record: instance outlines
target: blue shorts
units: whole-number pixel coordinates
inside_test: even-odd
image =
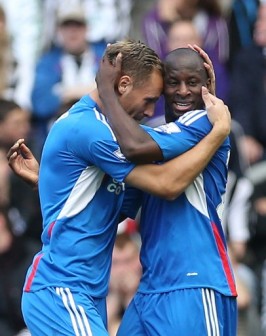
[[[145,294],[137,293],[126,310],[117,334],[117,336],[170,336],[174,335],[183,336],[237,336],[237,303],[235,297],[227,297],[213,290],[205,288],[197,288],[195,289],[188,289],[178,290],[166,293],[152,294]]]
[[[50,287],[34,292],[23,292],[22,299],[22,311],[25,322],[32,336],[54,336],[65,335],[70,336],[74,335],[85,336],[108,336],[107,328],[106,299],[94,299],[90,296],[75,292],[71,292],[69,288],[54,288]]]

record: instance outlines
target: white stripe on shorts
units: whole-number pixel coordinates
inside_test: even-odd
[[[56,288],[56,293],[60,296],[61,296],[63,303],[69,314],[71,319],[74,332],[76,336],[92,336],[92,332],[86,315],[84,310],[82,306],[76,306],[73,296],[69,288]]]
[[[202,291],[202,297],[204,309],[205,318],[207,329],[207,336],[220,336],[220,334],[218,322],[216,304],[215,299],[215,295],[213,290],[205,288],[203,288]]]

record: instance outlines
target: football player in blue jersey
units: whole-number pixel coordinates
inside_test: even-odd
[[[104,113],[104,105],[96,90],[77,103],[65,114],[55,122],[48,136],[43,151],[38,182],[38,165],[28,148],[20,141],[12,147],[8,155],[10,165],[18,175],[31,182],[38,183],[43,218],[42,249],[35,257],[26,277],[22,304],[24,317],[32,335],[107,335],[105,299],[107,292],[113,246],[120,215],[134,217],[139,205],[132,206],[131,200],[135,192],[124,195],[125,183],[169,200],[176,198],[202,170],[230,131],[230,115],[226,106],[218,99],[203,91],[203,96],[209,107],[209,115],[214,125],[208,129],[209,134],[194,148],[179,157],[161,165],[152,164],[136,165],[127,161],[121,152],[114,134]],[[121,63],[122,71],[113,83],[118,101],[129,116],[138,121],[148,115],[152,115],[155,102],[161,93],[162,85],[162,70],[160,62],[154,53],[141,43],[129,42],[120,42],[107,49],[107,57],[114,62],[119,51],[123,56]],[[139,161],[168,160],[182,153],[179,148],[167,151],[164,143],[158,146],[157,154],[150,159],[147,154]],[[164,134],[160,131],[157,136],[152,130],[148,130],[151,137],[157,140]],[[35,169],[35,176],[31,171]]]
[[[142,206],[140,222],[140,231],[142,242],[140,256],[143,272],[137,292],[125,313],[118,332],[118,336],[135,335],[180,335],[184,336],[197,335],[214,335],[235,336],[237,328],[237,310],[235,281],[227,251],[226,242],[221,223],[221,219],[226,189],[227,172],[230,149],[229,139],[227,138],[206,167],[192,183],[173,201],[138,191],[137,198]],[[154,130],[145,129],[126,116],[113,93],[112,82],[119,72],[121,59],[119,55],[113,67],[107,59],[103,59],[98,76],[98,89],[103,98],[106,114],[119,143],[123,153],[141,161],[145,158],[145,152],[149,152],[150,159],[158,150],[158,144],[166,160],[172,151],[182,153],[193,147],[210,131],[211,125],[207,117],[205,103],[202,98],[202,87],[208,87],[209,81],[203,60],[197,51],[190,48],[179,48],[169,53],[165,61],[164,91],[166,124]],[[108,74],[109,83],[104,79]]]

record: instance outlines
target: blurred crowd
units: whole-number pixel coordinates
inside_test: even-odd
[[[21,291],[26,270],[35,252],[39,250],[42,221],[39,204],[38,193],[13,174],[7,163],[6,154],[10,146],[19,138],[24,138],[36,157],[40,158],[43,144],[52,122],[82,96],[94,88],[98,65],[107,44],[127,37],[143,41],[157,52],[162,59],[173,49],[193,44],[201,46],[210,56],[216,73],[216,94],[229,106],[232,116],[231,146],[232,150],[229,166],[228,186],[223,221],[238,288],[239,336],[255,336],[266,335],[266,118],[264,114],[266,110],[266,1],[259,0],[38,0],[0,0],[0,270],[0,334],[4,336],[28,335],[20,310]],[[125,308],[136,290],[141,272],[138,255],[140,246],[137,221],[127,220],[120,224],[114,251],[108,305],[110,335],[114,336]],[[156,106],[154,117],[146,122],[151,125],[160,124],[164,114],[164,102],[161,96]]]

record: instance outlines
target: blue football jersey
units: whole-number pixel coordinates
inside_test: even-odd
[[[44,146],[40,165],[39,184],[39,190],[43,220],[42,249],[35,257],[28,271],[24,291],[35,291],[49,286],[54,287],[68,287],[75,291],[84,292],[95,297],[106,297],[110,272],[112,252],[125,190],[124,179],[135,166],[127,161],[122,154],[111,129],[104,116],[100,111],[96,104],[89,96],[85,96],[55,122],[50,131]],[[133,208],[124,205],[125,216],[134,218]]]
[[[236,296],[235,282],[227,252],[225,237],[221,225],[221,221],[227,178],[227,168],[230,150],[228,137],[205,169],[185,191],[175,201],[169,201],[144,193],[141,216],[140,229],[142,241],[141,254],[141,261],[143,269],[143,274],[138,291],[142,293],[160,293],[180,289],[203,287],[214,289],[225,295]],[[211,125],[204,110],[187,112],[175,122],[167,124],[156,129],[145,128],[160,146],[166,160],[176,156],[192,148],[211,130]]]

